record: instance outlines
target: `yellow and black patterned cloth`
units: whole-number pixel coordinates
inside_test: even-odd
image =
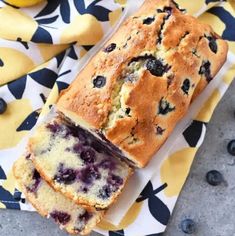
[[[11,170],[13,162],[21,155],[20,143],[23,139],[35,125],[40,114],[46,114],[62,89],[66,88],[76,75],[78,65],[82,57],[110,31],[119,20],[130,10],[132,5],[144,0],[52,0],[30,8],[18,8],[0,0],[0,95],[8,104],[7,111],[0,116],[0,208],[7,208],[23,210],[32,210],[20,191],[16,186]],[[165,228],[180,191],[186,178],[196,152],[201,144],[205,134],[206,127],[216,106],[231,82],[235,73],[235,1],[203,0],[177,0],[176,2],[189,13],[199,18],[203,22],[210,24],[218,34],[228,41],[230,49],[229,60],[221,73],[221,81],[215,85],[210,95],[202,105],[199,113],[191,119],[191,124],[184,130],[172,149],[162,161],[158,169],[158,174],[151,179],[119,225],[115,226],[104,221],[99,226],[98,231],[106,235],[134,235],[133,232],[137,232],[141,235],[161,235]]]

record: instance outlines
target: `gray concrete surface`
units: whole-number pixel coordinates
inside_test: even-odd
[[[235,80],[232,85],[217,108],[208,127],[206,138],[195,159],[190,174],[178,201],[164,236],[187,236],[180,230],[179,225],[181,221],[186,218],[191,218],[197,223],[197,232],[192,235],[201,236],[235,236],[235,157],[230,156],[226,150],[227,143],[231,140],[235,138]],[[68,235],[57,228],[54,223],[42,218],[35,213],[24,212],[9,210],[0,210],[0,236],[64,236]],[[206,171],[216,169],[222,172],[226,181],[223,185],[215,187],[208,185],[205,180]],[[92,234],[92,236],[97,236],[97,234]]]

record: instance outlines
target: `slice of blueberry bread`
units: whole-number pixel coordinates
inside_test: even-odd
[[[57,103],[58,110],[77,124],[88,130],[94,135],[98,134],[105,144],[115,151],[117,155],[125,157],[139,167],[144,167],[169,136],[177,123],[186,113],[192,100],[197,97],[213,78],[225,62],[228,50],[227,43],[216,34],[209,25],[203,24],[193,17],[186,14],[173,0],[145,0],[144,4],[133,16],[129,17],[101,50],[95,55],[78,75],[69,88],[63,91]]]
[[[19,185],[28,200],[42,216],[52,218],[59,226],[67,231],[72,234],[76,234],[78,233],[82,235],[89,234],[90,232],[100,220],[103,215],[103,211],[89,211],[81,206],[78,205],[60,193],[55,191],[47,182],[42,179],[39,173],[38,173],[29,157],[31,156],[27,154],[27,157],[22,157],[18,159],[15,163],[13,168],[14,174]]]
[[[104,152],[105,148],[101,145],[86,132],[82,130],[78,127],[72,126],[59,118],[55,119],[38,127],[34,135],[29,141],[29,151],[32,155],[32,160],[36,168],[42,177],[54,188],[60,191],[68,197],[72,199],[78,204],[82,204],[87,207],[93,207],[97,209],[105,209],[110,206],[121,192],[128,178],[132,174],[132,169],[124,162]]]

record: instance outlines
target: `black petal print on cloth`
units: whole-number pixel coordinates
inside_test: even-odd
[[[60,15],[56,15],[56,16],[48,18],[44,18],[42,19],[36,20],[38,24],[50,24],[56,21],[59,16]]]
[[[197,144],[201,136],[204,123],[199,121],[194,120],[190,125],[190,126],[186,128],[186,129],[183,133],[183,135],[185,139],[191,148],[192,147],[196,147]]]
[[[18,201],[14,199],[13,195],[8,191],[1,186],[0,187],[0,202],[5,205],[7,209],[16,209],[20,210],[20,206]]]
[[[46,96],[42,93],[39,94],[39,95],[41,98],[44,104],[46,103]]]
[[[58,81],[56,83],[58,87],[59,92],[60,94],[61,90],[65,89],[70,85],[64,82]]]
[[[69,51],[68,56],[73,59],[76,60],[78,59],[78,57],[73,46],[72,46]]]
[[[91,3],[86,9],[85,6],[84,0],[74,0],[74,4],[77,10],[80,14],[86,14],[88,13],[94,16],[100,21],[108,21],[109,19],[109,14],[111,11],[109,9],[105,8],[102,6],[96,5],[97,3],[101,1],[102,0],[96,0]]]
[[[208,4],[212,2],[218,2],[227,1],[225,0],[206,0],[206,4]]]
[[[82,47],[87,51],[88,51],[95,45],[83,45]]]
[[[39,26],[38,26],[37,30],[36,30],[31,39],[31,41],[35,42],[36,43],[51,43],[51,44],[53,43],[52,38],[49,32],[43,28]]]
[[[151,182],[150,180],[141,193],[139,198],[135,201],[139,202],[144,201],[142,200],[148,199],[148,202],[149,210],[153,217],[162,224],[166,226],[168,222],[170,217],[170,212],[167,206],[156,196],[154,195],[160,192],[167,187],[167,184],[164,184],[158,188],[154,190]]]
[[[22,131],[31,130],[33,128],[37,121],[39,114],[37,111],[33,111],[33,112],[29,114],[16,130],[17,132]]]
[[[35,18],[48,15],[54,12],[61,2],[61,0],[54,0],[52,1],[48,1],[46,5],[35,17]]]
[[[25,90],[27,77],[25,76],[22,77],[16,80],[11,82],[7,85],[9,90],[16,99],[21,99]]]
[[[48,88],[52,89],[53,86],[58,76],[57,77],[57,73],[47,68],[43,68],[43,69],[33,72],[29,74],[31,78],[40,84]]]
[[[235,18],[231,13],[227,11],[222,7],[214,7],[210,9],[209,8],[208,12],[215,15],[216,16],[225,24],[225,29],[222,34],[222,38],[231,41],[235,41]]]
[[[0,59],[0,67],[3,67],[4,66],[4,62]]]
[[[7,179],[6,176],[5,172],[4,171],[0,165],[0,179]]]
[[[62,52],[55,57],[57,61],[57,68],[60,66],[65,56],[66,50]]]
[[[18,37],[17,40],[18,42],[22,44],[25,48],[25,49],[29,49],[28,43],[26,41],[22,41],[22,38]]]
[[[58,75],[58,77],[61,77],[71,72],[71,70],[66,70],[68,71],[65,71]]]
[[[70,23],[70,6],[68,0],[62,0],[60,4],[60,13],[62,17],[62,20],[66,23],[68,23],[66,24]]]
[[[7,2],[8,1],[1,0],[3,3],[16,9],[18,9],[20,8],[16,6]]]
[[[116,231],[109,231],[109,236],[124,236],[125,235],[123,230],[120,230]]]

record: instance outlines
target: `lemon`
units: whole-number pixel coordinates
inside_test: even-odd
[[[6,2],[15,6],[20,7],[29,7],[37,4],[45,0],[5,0]]]

